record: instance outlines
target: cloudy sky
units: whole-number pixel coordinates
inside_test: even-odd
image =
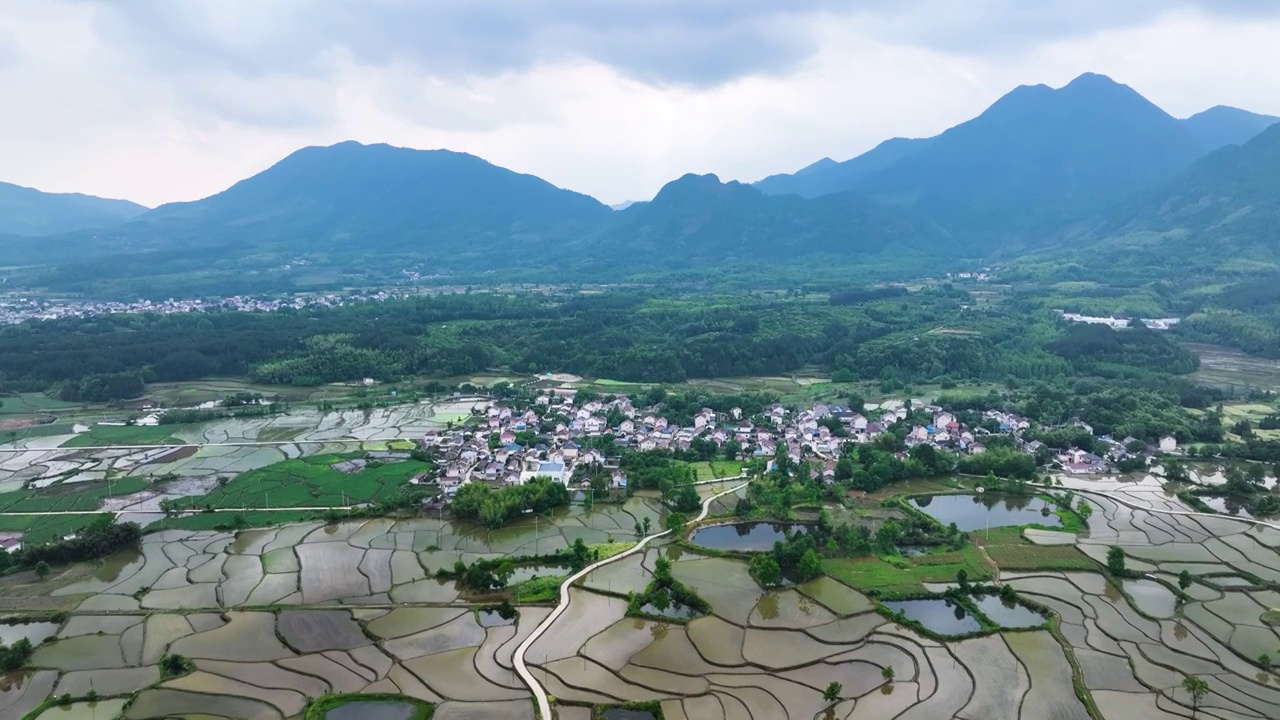
[[[1062,85],[1085,70],[1104,73],[1130,85],[1179,118],[1220,103],[1280,116],[1280,4],[1271,0],[487,0],[2,0],[0,9],[0,179],[53,191],[122,197],[151,205],[206,196],[263,169],[298,147],[348,140],[465,151],[612,203],[651,197],[662,184],[688,171],[750,181],[828,156],[844,160],[891,136],[929,136],[973,116],[1017,84]]]

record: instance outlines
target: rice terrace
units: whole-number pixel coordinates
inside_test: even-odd
[[[797,509],[792,524],[731,524],[756,476],[741,463],[709,462],[686,472],[701,511],[677,520],[666,491],[640,490],[597,502],[576,501],[492,527],[429,507],[383,508],[436,464],[415,451],[421,438],[487,414],[491,400],[476,398],[371,410],[308,410],[256,420],[220,420],[166,428],[154,443],[84,442],[88,434],[42,436],[8,443],[0,454],[0,528],[37,543],[89,531],[104,510],[147,528],[138,545],[95,562],[71,562],[10,574],[0,586],[1,638],[10,649],[30,642],[29,660],[0,682],[0,718],[223,718],[251,720],[387,718],[533,718],[542,706],[562,720],[597,718],[1019,718],[1196,717],[1269,718],[1280,715],[1280,612],[1280,528],[1192,511],[1151,481],[1061,475],[1029,500],[970,499],[979,480],[964,477],[924,485],[890,502],[854,501]],[[812,532],[819,509],[825,518],[913,517],[936,528],[960,520],[950,545],[823,560],[817,576],[797,582],[764,577],[769,544]],[[1193,699],[1183,685],[1192,676],[1206,680],[1209,691]]]

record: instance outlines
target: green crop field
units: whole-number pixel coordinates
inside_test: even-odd
[[[41,393],[21,393],[16,395],[0,396],[0,416],[11,415],[18,415],[55,414],[61,411],[76,410],[82,408],[80,404],[57,400]]]
[[[185,442],[175,437],[170,433],[180,430],[183,426],[175,425],[141,426],[137,425],[114,426],[105,425],[93,425],[90,431],[76,436],[65,443],[63,447],[95,447],[117,445],[168,445],[183,444]]]
[[[718,460],[689,463],[695,469],[698,481],[735,477],[739,476],[742,468],[746,463],[741,461],[728,461]]]
[[[1003,570],[1046,570],[1083,571],[1098,570],[1098,564],[1082,553],[1074,545],[1058,546],[1042,546],[1026,543],[1020,544],[1005,544],[984,546],[993,561]]]
[[[145,479],[133,477],[117,478],[109,484],[105,482],[79,483],[72,485],[55,485],[42,489],[20,490],[0,494],[0,512],[92,511],[98,509],[99,503],[103,498],[128,494],[146,489],[150,485]]]
[[[214,513],[199,513],[163,519],[147,527],[148,532],[166,529],[177,529],[197,531],[222,530],[239,526],[244,528],[265,527],[288,523],[304,522],[318,519],[320,513],[313,511],[255,511],[251,510],[241,513],[220,512]]]
[[[69,534],[76,533],[93,521],[96,516],[90,515],[46,516],[26,515],[0,515],[0,532],[22,532],[24,544],[36,544],[59,539]]]
[[[992,569],[984,562],[977,548],[967,547],[959,551],[930,554],[912,557],[828,559],[823,561],[822,566],[825,573],[845,584],[860,590],[874,590],[883,595],[917,593],[924,590],[922,583],[954,582],[958,571],[964,568],[971,582],[993,579]]]
[[[369,502],[375,502],[388,499],[412,477],[428,469],[430,465],[415,461],[394,462],[348,474],[332,468],[332,464],[359,454],[347,456],[323,455],[284,461],[245,473],[196,501],[216,508],[259,507],[283,508],[294,507],[326,507]]]

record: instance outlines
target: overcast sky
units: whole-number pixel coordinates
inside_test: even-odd
[[[928,136],[969,118],[1018,84],[1062,85],[1085,70],[1109,74],[1180,118],[1220,103],[1280,116],[1280,3],[1270,0],[486,0],[2,0],[0,9],[0,179],[59,193],[76,191],[152,204],[205,197],[265,168],[299,147],[347,140],[465,151],[609,202],[650,198],[664,183],[689,171],[751,181],[829,156],[845,160],[892,136]]]

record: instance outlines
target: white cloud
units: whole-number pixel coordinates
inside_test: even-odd
[[[383,14],[351,20],[348,38],[333,14],[301,21],[297,8],[336,7],[336,3],[187,4],[144,21],[122,9],[146,5],[14,0],[0,6],[0,82],[7,112],[0,114],[1,179],[56,191],[80,191],[153,203],[204,197],[266,167],[300,146],[350,140],[465,151],[611,202],[651,197],[663,183],[690,171],[746,181],[797,168],[825,155],[844,160],[891,136],[928,136],[969,118],[1019,83],[1063,84],[1085,70],[1110,74],[1180,117],[1219,103],[1280,115],[1280,76],[1276,76],[1280,22],[1235,2],[1215,16],[1193,9],[1168,11],[1142,0],[1121,16],[1104,16],[1104,4],[1092,0],[1034,14],[1022,11],[987,29],[972,20],[1007,7],[1009,0],[983,0],[969,16],[947,0],[913,0],[876,13],[842,11],[841,3],[815,2],[789,6],[810,11],[779,14],[766,2],[735,3],[728,28],[718,28],[715,10],[728,0],[665,4],[671,17],[643,18],[631,0],[611,17],[600,3],[578,4],[579,14],[552,12],[541,30],[485,25],[486,14],[452,9],[428,38],[452,32],[446,48],[412,50],[415,28],[389,28],[380,52],[375,19],[409,6],[397,0],[373,0]],[[768,51],[738,63],[732,53],[751,55],[753,39]],[[497,38],[511,38],[513,47],[497,48]],[[1023,33],[1016,43],[1003,36],[1016,29]],[[948,26],[968,32],[963,43]]]

